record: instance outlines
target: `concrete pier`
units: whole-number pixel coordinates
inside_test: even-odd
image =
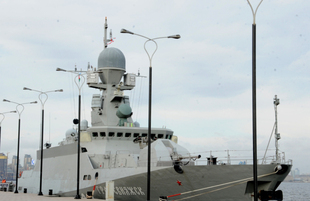
[[[73,198],[75,197],[65,197],[51,196],[47,195],[39,196],[36,194],[32,194],[20,192],[17,194],[16,194],[13,192],[8,192],[0,191],[0,200],[3,201],[71,201],[77,200]],[[89,200],[91,199],[82,198],[82,200]]]

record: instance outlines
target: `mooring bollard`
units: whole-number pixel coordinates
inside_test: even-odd
[[[87,191],[86,199],[87,198],[88,199],[92,199],[93,195],[92,197],[92,191]]]

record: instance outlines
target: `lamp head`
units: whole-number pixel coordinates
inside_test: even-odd
[[[57,68],[56,71],[62,71],[66,72],[66,70],[59,68]]]
[[[167,37],[169,38],[178,39],[182,37],[178,34],[177,35],[173,35]]]
[[[63,89],[58,89],[60,90],[55,90],[55,92],[63,92]]]
[[[12,102],[6,99],[3,99],[4,102]]]
[[[30,88],[24,87],[23,90],[32,90]]]
[[[120,33],[123,33],[134,34],[134,33],[125,29],[121,29]]]

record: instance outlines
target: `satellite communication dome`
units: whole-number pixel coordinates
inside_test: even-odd
[[[135,127],[140,127],[140,123],[136,121],[134,123]]]
[[[113,67],[116,68],[120,68],[124,70],[125,70],[125,57],[123,53],[118,49],[117,48],[109,47],[110,48],[105,48],[100,54],[98,60],[98,69],[109,68]]]
[[[130,104],[121,104],[118,109],[116,113],[116,115],[120,118],[127,118],[131,116],[132,114],[132,110],[130,106],[128,105]]]
[[[87,120],[83,120],[81,121],[80,130],[82,131],[86,131],[88,127],[88,121]]]
[[[77,136],[77,131],[76,130],[72,128],[73,129],[68,129],[66,132],[66,139],[68,137],[72,137]]]

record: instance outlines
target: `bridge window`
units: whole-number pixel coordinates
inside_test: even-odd
[[[92,133],[93,137],[98,137],[98,133],[96,132],[94,132]]]
[[[105,132],[100,132],[100,136],[103,137],[107,136],[106,135]]]
[[[122,137],[123,135],[123,133],[117,133],[117,137]]]
[[[85,147],[81,147],[82,153],[87,152],[87,149]]]
[[[125,137],[131,137],[131,133],[125,133]]]
[[[83,180],[91,180],[91,175],[84,175],[83,178]]]
[[[113,132],[109,132],[109,137],[114,137],[115,135],[115,133]]]

